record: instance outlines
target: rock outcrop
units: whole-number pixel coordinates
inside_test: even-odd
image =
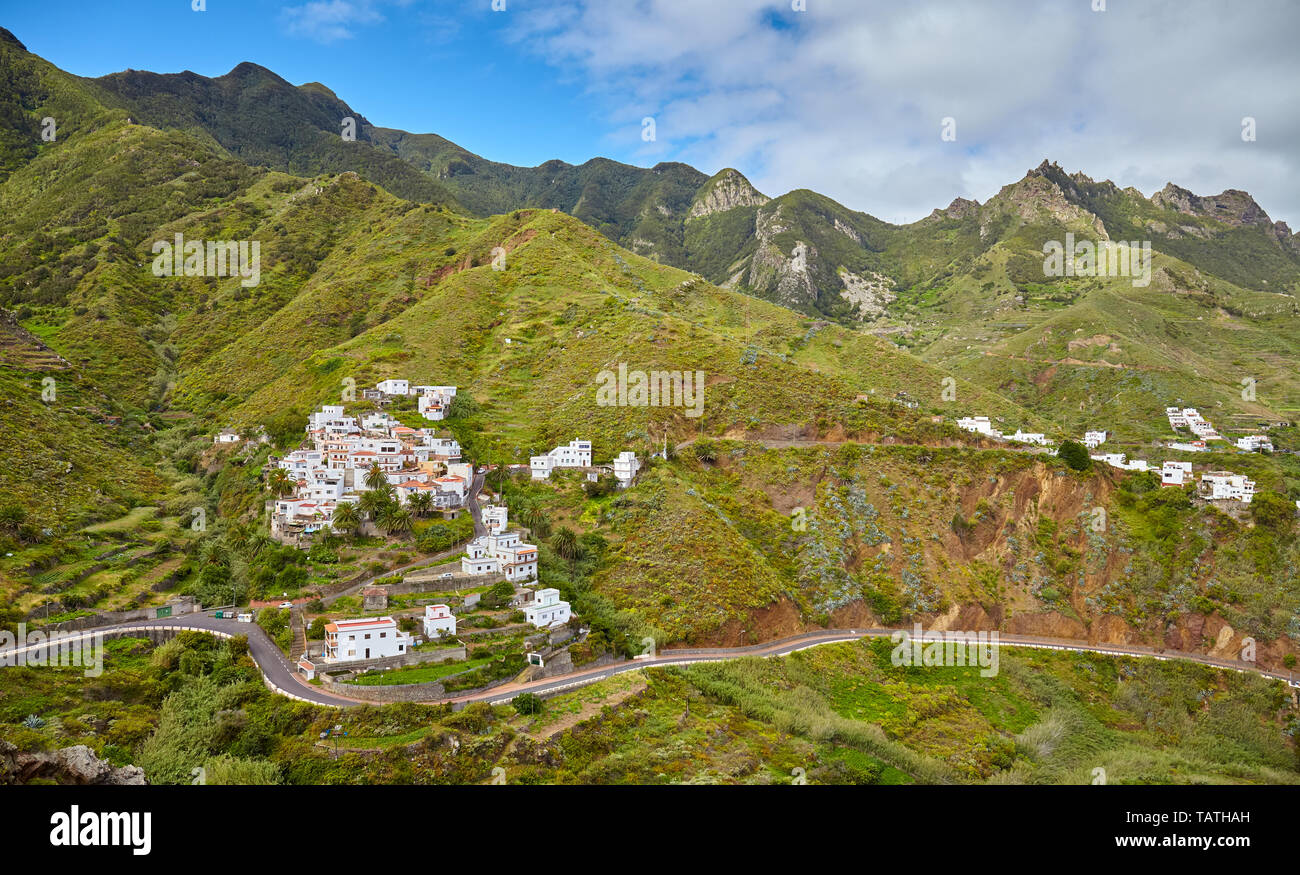
[[[100,759],[87,745],[77,745],[53,751],[23,752],[11,743],[0,739],[0,784],[27,784],[34,780],[51,780],[62,785],[143,785],[147,783],[143,770],[136,766],[115,767]]]

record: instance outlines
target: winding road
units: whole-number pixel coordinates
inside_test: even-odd
[[[668,649],[653,655],[524,683],[511,683],[458,696],[429,700],[427,704],[452,704],[458,708],[472,702],[506,703],[524,691],[544,696],[590,684],[620,673],[655,667],[722,661],[745,657],[775,657],[822,645],[871,638],[886,638],[900,631],[912,635],[912,630],[880,628],[820,630],[756,645],[728,648]],[[111,637],[167,630],[208,632],[224,638],[248,635],[249,653],[262,672],[266,685],[274,692],[302,701],[328,707],[349,707],[374,703],[332,693],[305,681],[260,626],[212,617],[206,614],[196,614],[181,618],[163,618],[102,627],[71,634],[66,640],[87,640],[98,634]],[[1176,651],[1163,651],[1132,645],[1121,646],[998,633],[998,646],[1061,650],[1109,655],[1194,662],[1221,669],[1261,675],[1300,687],[1294,672],[1281,673],[1266,671],[1250,663]],[[20,653],[29,653],[45,645],[32,645],[0,651],[0,655],[10,665]],[[925,632],[915,639],[925,643],[945,641],[943,632]]]

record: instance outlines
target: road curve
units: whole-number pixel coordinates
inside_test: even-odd
[[[639,658],[525,683],[512,683],[463,695],[427,701],[427,705],[450,703],[458,707],[478,700],[501,705],[523,692],[546,695],[590,684],[620,673],[646,668],[719,661],[747,657],[778,657],[815,646],[871,638],[885,638],[904,632],[923,643],[945,640],[942,632],[925,632],[916,637],[911,630],[868,628],[864,629],[830,629],[806,633],[756,645],[730,648],[669,649],[647,658]],[[70,640],[90,638],[97,634],[116,637],[153,630],[186,630],[212,633],[224,638],[247,634],[250,655],[262,672],[265,683],[272,691],[298,700],[328,707],[347,707],[377,703],[328,692],[305,681],[260,626],[199,614],[101,627],[71,634]],[[998,644],[1003,647],[1019,647],[1093,653],[1105,655],[1195,662],[1216,668],[1256,674],[1300,687],[1300,681],[1291,673],[1268,672],[1248,663],[1177,651],[1161,651],[1146,647],[1094,644],[1080,641],[998,633]],[[0,652],[10,665],[17,656],[43,646],[33,645]]]

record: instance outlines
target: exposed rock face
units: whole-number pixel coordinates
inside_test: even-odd
[[[1268,231],[1281,242],[1290,236],[1289,228],[1282,222],[1274,223],[1248,193],[1238,190],[1227,190],[1215,196],[1201,197],[1169,182],[1163,189],[1152,196],[1151,201],[1156,206],[1200,217],[1213,219],[1233,227],[1248,226],[1259,226]]]
[[[1062,224],[1084,224],[1090,227],[1099,240],[1108,240],[1109,236],[1100,218],[1072,201],[1071,195],[1077,199],[1081,195],[1075,187],[1076,181],[1065,175],[1058,165],[1045,162],[1030,172],[1021,180],[1005,187],[985,206],[998,208],[1013,213],[1026,221],[1053,220]]]
[[[37,779],[53,780],[62,785],[143,785],[147,784],[143,770],[136,766],[116,768],[98,758],[90,748],[84,745],[78,745],[50,752],[21,752],[11,743],[0,740],[0,784],[25,784]]]
[[[751,288],[770,292],[774,301],[785,306],[798,307],[814,303],[817,299],[817,288],[810,274],[809,263],[817,257],[816,249],[803,241],[797,241],[787,255],[773,238],[789,229],[781,217],[780,206],[766,215],[761,209],[756,218],[755,232],[758,239],[758,246],[752,257],[746,282]]]
[[[729,168],[721,171],[704,185],[689,211],[688,218],[696,218],[744,206],[762,206],[771,200],[757,191],[741,173]]]
[[[893,280],[881,274],[868,271],[865,277],[842,269],[838,275],[845,288],[840,293],[845,300],[857,305],[859,316],[864,319],[878,316],[884,312],[888,303],[896,299]]]

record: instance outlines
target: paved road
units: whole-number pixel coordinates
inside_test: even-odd
[[[438,700],[430,700],[430,704],[452,703],[459,706],[479,700],[502,705],[520,693],[548,694],[587,685],[623,672],[658,666],[682,665],[747,657],[777,657],[824,644],[890,636],[902,630],[870,628],[822,630],[756,645],[731,648],[668,649],[651,658],[639,658],[527,683],[502,685],[489,690]],[[373,703],[330,693],[304,681],[260,626],[195,614],[182,617],[134,622],[76,633],[84,638],[99,632],[147,630],[152,627],[189,629],[214,632],[223,636],[248,635],[250,655],[261,669],[270,689],[300,700],[331,707],[346,707]],[[1132,645],[1120,646],[998,633],[999,646],[1063,650],[1156,659],[1191,661],[1223,669],[1257,674],[1300,686],[1293,672],[1280,673],[1264,671],[1249,663],[1184,652],[1166,651]],[[924,643],[944,640],[943,633],[926,632],[918,639]]]

